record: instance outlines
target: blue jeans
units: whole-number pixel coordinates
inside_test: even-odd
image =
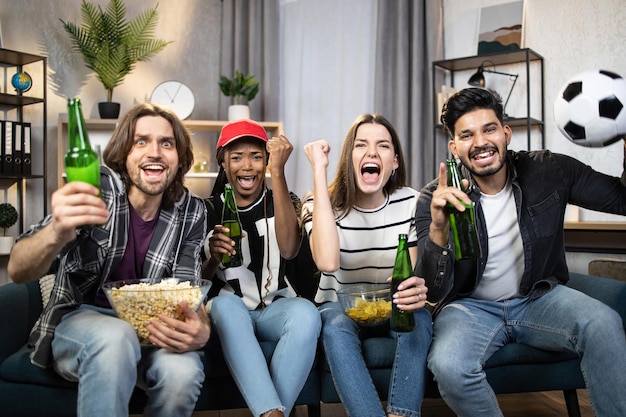
[[[212,299],[210,314],[214,330],[219,336],[224,357],[232,375],[252,414],[256,416],[273,409],[283,410],[285,415],[289,415],[309,375],[314,361],[321,324],[318,311],[311,302],[303,298],[277,298],[264,309],[249,311],[240,297],[231,294],[218,296]],[[269,364],[261,347],[262,342],[270,342],[275,345]]]
[[[327,302],[319,307],[322,319],[322,340],[326,356],[337,392],[349,416],[356,417],[382,417],[386,415],[364,359],[361,347],[361,326],[346,316],[338,302]],[[414,311],[415,329],[409,333],[388,332],[396,337],[396,350],[392,370],[387,403],[387,413],[411,417],[419,417],[426,383],[426,361],[432,333],[432,323],[430,314],[424,308]]]
[[[128,405],[135,385],[142,386],[149,398],[143,416],[160,417],[191,416],[201,389],[204,378],[203,364],[197,352],[175,353],[154,347],[141,348],[137,336],[130,325],[113,315],[113,311],[83,304],[77,311],[66,314],[56,328],[52,344],[53,364],[54,370],[67,380],[78,382],[77,416],[82,417],[129,417]]]
[[[467,298],[455,301],[445,306],[435,320],[433,342],[427,363],[438,384],[441,395],[453,411],[460,417],[489,417],[502,416],[495,394],[487,382],[483,366],[493,353],[508,342],[514,341],[542,349],[554,351],[572,351],[581,356],[581,367],[595,415],[599,417],[626,417],[626,397],[623,392],[626,385],[626,340],[621,319],[616,312],[604,304],[586,295],[563,285],[559,285],[538,299],[519,298],[498,302]]]

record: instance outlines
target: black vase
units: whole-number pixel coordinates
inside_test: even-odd
[[[120,109],[120,103],[112,102],[98,102],[98,106],[100,117],[103,119],[116,119],[119,117]]]

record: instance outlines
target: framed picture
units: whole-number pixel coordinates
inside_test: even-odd
[[[524,9],[524,0],[487,7],[481,8],[479,15],[478,55],[492,53],[505,52],[522,48],[522,32]]]

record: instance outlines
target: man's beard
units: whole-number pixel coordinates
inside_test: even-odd
[[[140,176],[137,178],[131,178],[133,186],[142,192],[147,195],[154,196],[162,194],[166,191],[173,181],[173,180],[166,176],[165,181],[158,183],[149,183],[142,181]]]
[[[472,175],[478,177],[487,177],[495,174],[501,170],[504,166],[506,162],[506,158],[502,157],[500,159],[500,164],[496,167],[488,167],[481,170],[480,171],[476,169],[469,163],[465,165]],[[474,156],[483,152],[488,151],[495,150],[496,155],[500,156],[499,150],[493,146],[489,146],[480,148],[473,151],[469,153],[468,160],[471,161]]]

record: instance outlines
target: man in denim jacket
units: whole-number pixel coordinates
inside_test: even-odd
[[[418,253],[417,275],[426,278],[429,302],[438,303],[428,366],[434,375],[443,398],[458,416],[481,417],[502,416],[495,394],[487,382],[483,367],[488,358],[506,343],[514,341],[549,350],[577,352],[582,358],[582,368],[596,416],[626,416],[626,397],[622,394],[626,383],[626,342],[621,320],[617,313],[597,300],[565,286],[568,276],[563,237],[563,220],[567,203],[606,213],[626,214],[626,169],[621,179],[599,173],[573,158],[548,151],[520,152],[506,151],[512,135],[510,127],[504,124],[501,100],[497,93],[478,88],[469,88],[456,93],[444,106],[441,120],[451,136],[448,149],[460,162],[467,194],[455,187],[447,187],[446,164],[440,164],[439,177],[422,189],[417,207]],[[450,239],[446,205],[450,203],[462,211],[464,207],[459,201],[475,204],[477,227],[482,254],[479,260],[455,261]]]

